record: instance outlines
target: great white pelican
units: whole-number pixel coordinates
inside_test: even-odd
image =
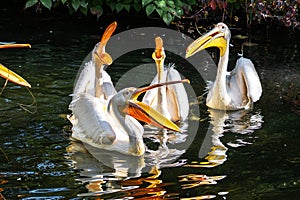
[[[186,91],[183,84],[178,84],[174,85],[169,85],[157,88],[147,92],[143,98],[143,102],[147,104],[156,109],[169,119],[174,122],[183,121],[187,118],[189,111],[189,103]],[[156,37],[155,40],[156,48],[152,55],[152,57],[156,64],[157,74],[153,80],[151,84],[166,82],[170,81],[181,80],[181,77],[179,73],[173,66],[165,68],[164,63],[166,56],[163,45],[163,41],[161,37]]]
[[[99,44],[97,44],[92,52],[92,58],[86,63],[80,72],[73,91],[73,99],[69,107],[72,113],[70,120],[73,125],[72,132],[72,137],[97,148],[115,151],[125,154],[136,156],[140,156],[144,154],[145,148],[142,137],[144,132],[143,126],[137,120],[143,121],[158,127],[168,129],[173,131],[180,132],[179,127],[160,113],[146,104],[138,101],[137,99],[140,94],[154,88],[166,86],[167,85],[188,82],[187,80],[169,82],[157,84],[142,88],[126,88],[118,92],[115,89],[108,73],[104,70],[104,66],[112,64],[112,58],[105,50],[106,44],[116,28],[117,23],[115,22],[108,26],[103,35]]]
[[[16,73],[6,67],[0,63],[0,76],[8,81],[12,82],[19,85],[31,88],[31,86],[26,80]],[[0,45],[0,49],[9,48],[31,48],[31,45],[29,44],[15,44],[5,43]]]
[[[258,101],[262,93],[262,86],[258,75],[251,60],[242,57],[237,60],[235,68],[228,73],[227,69],[229,57],[229,45],[231,34],[228,26],[223,23],[218,23],[213,29],[204,35],[197,39],[187,47],[186,54],[186,58],[187,58],[204,49],[211,47],[218,47],[220,51],[220,55],[217,73],[215,81],[210,85],[208,87],[208,94],[206,100],[206,105],[211,108],[222,110],[231,110],[248,109],[252,108],[253,102]]]
[[[123,89],[111,97],[110,100],[106,100],[93,96],[88,93],[77,94],[71,103],[69,107],[73,114],[69,119],[73,125],[72,132],[72,137],[83,142],[95,147],[108,150],[116,151],[125,154],[136,156],[140,156],[144,154],[145,150],[145,146],[142,138],[144,131],[143,127],[136,119],[140,120],[160,128],[165,128],[173,131],[180,132],[179,127],[147,104],[138,101],[137,99],[140,94],[154,88],[163,86],[169,84],[188,82],[188,80],[183,80],[157,84],[142,88],[134,88],[132,87]]]
[[[104,69],[104,67],[112,63],[112,58],[105,50],[106,45],[117,26],[117,22],[112,22],[106,29],[102,37],[100,43],[96,44],[92,52],[92,59],[86,63],[84,67],[80,73],[77,79],[74,89],[73,94],[88,93],[93,96],[101,98],[106,100],[110,98],[117,93],[114,87],[110,77],[108,73]]]

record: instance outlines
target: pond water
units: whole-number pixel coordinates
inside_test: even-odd
[[[24,110],[19,104],[32,104],[32,98],[26,89],[9,83],[0,97],[0,199],[181,199],[298,199],[300,195],[299,148],[300,80],[299,35],[260,30],[251,35],[251,42],[257,44],[245,48],[244,54],[253,60],[263,85],[263,96],[251,112],[240,111],[227,113],[207,109],[202,98],[192,102],[188,133],[182,136],[170,135],[178,139],[178,143],[170,141],[167,148],[160,148],[156,135],[150,132],[145,135],[144,141],[153,152],[149,153],[143,158],[126,157],[119,154],[98,150],[74,141],[70,140],[71,126],[66,116],[71,113],[68,108],[76,75],[82,62],[99,40],[98,29],[84,31],[80,28],[71,30],[52,26],[42,28],[30,26],[11,26],[0,37],[2,41],[30,42],[33,49],[13,49],[1,50],[0,55],[1,63],[20,74],[32,84],[31,90],[37,102],[37,111],[32,114]],[[117,80],[127,70],[126,66],[152,62],[151,55],[154,49],[144,49],[139,51],[132,52],[117,60],[108,70],[113,80]],[[197,96],[204,94],[205,83],[201,77],[197,77],[193,71],[183,59],[167,54],[170,59],[175,62],[178,70],[191,80],[191,85]],[[232,61],[240,50],[241,40],[233,38]],[[25,107],[34,112],[35,107]],[[0,83],[4,85],[4,80]]]

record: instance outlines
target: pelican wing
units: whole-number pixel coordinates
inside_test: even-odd
[[[73,128],[73,132],[72,136],[75,138],[88,143],[92,143],[99,146],[104,145],[109,145],[113,143],[116,137],[116,135],[110,122],[110,118],[106,111],[107,107],[107,102],[94,97],[89,94],[86,93],[77,95],[71,103],[69,108],[73,111],[74,116],[77,120],[72,121],[75,128]],[[80,133],[78,130],[84,130],[84,133]],[[79,132],[74,131],[75,130]]]
[[[157,99],[158,88],[153,88],[155,89],[148,90],[145,94],[143,98],[142,102],[149,105],[151,107],[155,107],[157,103],[158,100]],[[152,81],[150,85],[153,85],[158,83],[158,76],[156,73],[156,75]],[[162,82],[165,82],[165,77],[164,75]]]
[[[95,69],[94,65],[92,61],[90,61],[86,63],[85,64],[77,77],[74,88],[73,93],[74,94],[89,93],[87,94],[94,95],[95,93]]]
[[[238,59],[236,65],[236,70],[241,70],[242,74],[243,74],[244,82],[246,83],[247,91],[247,96],[250,97],[253,102],[254,102],[258,101],[262,93],[262,88],[260,80],[258,75],[251,60],[241,57],[243,58]]]
[[[103,83],[103,91],[106,98],[107,99],[109,100],[113,95],[117,94],[117,92],[115,88],[112,83],[110,75],[104,70],[103,69],[102,75],[103,81],[102,85]]]
[[[187,118],[189,111],[189,103],[187,94],[184,86],[181,82],[180,84],[168,85],[166,90],[168,101],[168,110],[173,117],[172,121],[184,120]],[[178,71],[172,67],[167,70],[166,79],[167,82],[181,80],[181,77]]]

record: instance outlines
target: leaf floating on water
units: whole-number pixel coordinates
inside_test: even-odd
[[[259,44],[250,42],[246,42],[242,44],[245,46],[249,46],[247,47],[256,46]]]
[[[223,192],[218,192],[218,195],[223,195],[221,196],[226,195],[230,192],[225,191]]]
[[[0,42],[0,45],[15,44],[17,42]]]
[[[200,195],[202,196],[198,196],[186,198],[181,198],[181,200],[196,200],[209,199],[216,198],[216,195]]]
[[[241,40],[244,39],[248,39],[249,37],[248,36],[239,34],[240,35],[235,35],[234,38],[241,39]]]

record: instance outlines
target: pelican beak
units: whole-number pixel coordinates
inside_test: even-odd
[[[138,96],[142,93],[152,89],[166,85],[181,83],[185,83],[183,82],[189,83],[189,80],[185,79],[184,80],[176,81],[169,82],[156,84],[149,86],[141,88],[136,89],[136,90],[133,94],[129,102],[129,106],[127,112],[129,115],[139,120],[161,128],[165,128],[172,131],[181,132],[180,128],[170,120],[168,119],[160,113],[146,104],[137,100]]]
[[[101,66],[102,64],[109,65],[112,63],[112,59],[110,55],[109,54],[105,52],[105,47],[108,41],[112,35],[115,30],[117,26],[117,22],[113,22],[107,27],[101,39],[101,40],[93,54],[94,60],[96,64],[96,66]]]
[[[0,45],[0,49],[5,48],[31,48],[31,45],[29,44],[14,44],[7,43]]]
[[[187,58],[204,49],[211,47],[218,47],[220,50],[220,56],[222,56],[225,54],[227,46],[227,42],[225,38],[225,33],[221,31],[219,27],[217,26],[204,35],[197,39],[188,46],[186,50],[186,55],[185,57]]]
[[[24,79],[20,76],[14,72],[10,70],[1,64],[0,65],[0,76],[7,80],[17,84],[23,86],[31,88],[31,85]]]
[[[164,64],[165,56],[166,58],[165,52],[163,46],[163,42],[162,38],[158,37],[156,37],[155,40],[156,47],[154,53],[153,51],[152,57],[156,63],[157,69],[158,74],[160,74]]]

